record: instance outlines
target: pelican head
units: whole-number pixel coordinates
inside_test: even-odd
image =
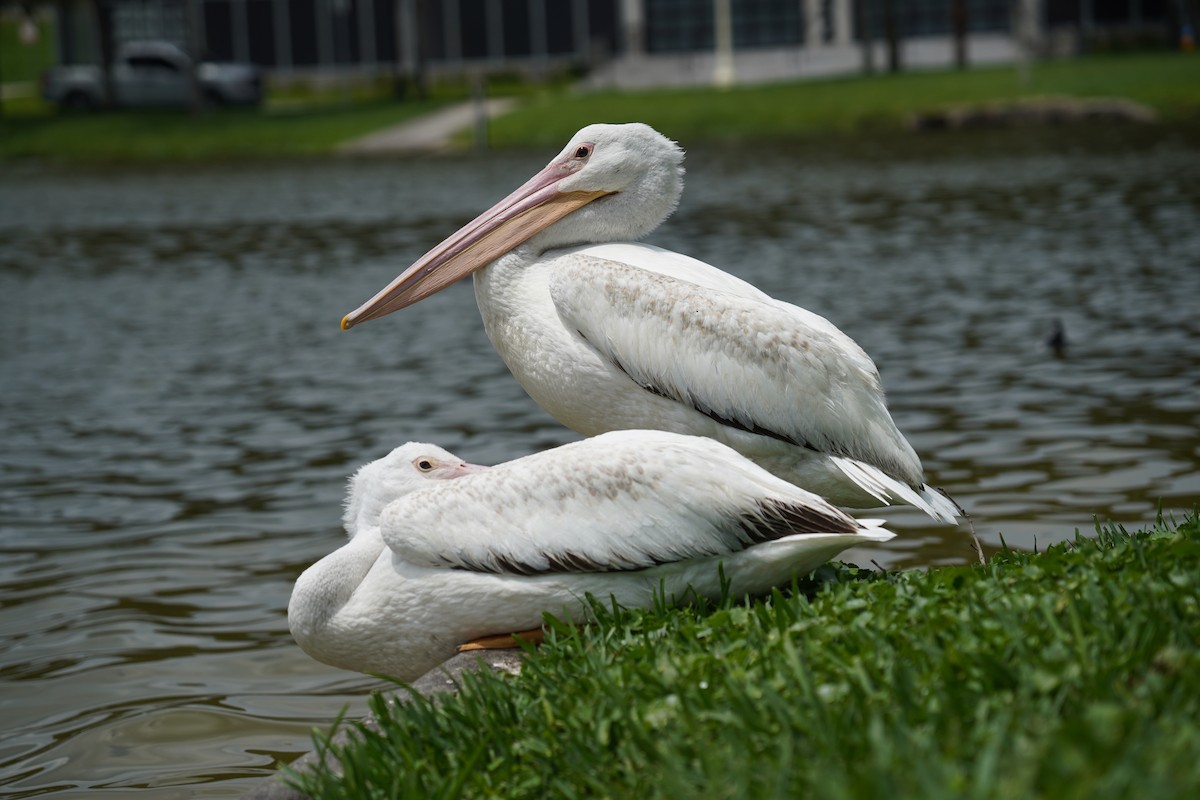
[[[453,479],[488,469],[484,466],[467,463],[448,451],[432,444],[409,442],[393,450],[386,456],[362,466],[349,480],[343,520],[348,536],[353,537],[359,530],[378,525],[383,510],[391,501],[428,486],[433,482]]]
[[[343,329],[409,306],[437,292],[523,245],[537,253],[569,245],[640,239],[654,229],[675,209],[682,191],[683,153],[677,144],[645,124],[594,124],[581,129],[548,165],[508,196],[429,251],[364,305],[342,318]]]

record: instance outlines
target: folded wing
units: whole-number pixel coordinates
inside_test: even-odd
[[[599,353],[646,390],[677,401],[727,425],[771,437],[833,456],[847,457],[871,465],[912,486],[922,485],[920,461],[889,415],[875,364],[853,341],[825,319],[796,306],[704,285],[580,252],[564,258],[551,279],[551,297],[563,321]]]
[[[382,536],[397,557],[420,566],[524,575],[635,570],[677,561],[736,552],[757,543],[805,533],[855,533],[862,528],[855,520],[814,495],[773,477],[730,449],[711,440],[653,431],[618,431],[513,461],[489,470],[416,492],[391,504],[383,514]]]

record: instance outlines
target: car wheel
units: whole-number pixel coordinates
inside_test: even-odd
[[[67,93],[61,102],[61,107],[68,112],[79,113],[92,111],[96,105],[94,98],[86,92],[75,90]]]

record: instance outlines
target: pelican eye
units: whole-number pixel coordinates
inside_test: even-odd
[[[435,468],[435,462],[427,458],[421,458],[414,462],[418,470],[422,472],[428,472]]]
[[[590,146],[584,145],[578,148],[575,153],[575,157],[581,159],[586,158],[590,155],[591,151]]]

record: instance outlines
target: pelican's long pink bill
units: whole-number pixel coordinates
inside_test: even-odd
[[[598,191],[559,192],[558,182],[571,173],[561,161],[554,161],[518,189],[453,234],[423,256],[370,300],[343,318],[341,326],[344,331],[359,323],[383,316],[413,304],[445,288],[495,260],[567,215],[608,192]]]

